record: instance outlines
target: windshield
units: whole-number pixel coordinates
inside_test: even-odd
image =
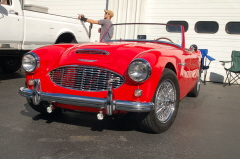
[[[112,24],[104,34],[101,38],[101,42],[111,42],[120,41],[149,42],[162,43],[171,44],[179,47],[182,48],[184,44],[183,40],[182,27],[183,26],[177,25],[172,25],[157,23],[123,23],[121,24]]]

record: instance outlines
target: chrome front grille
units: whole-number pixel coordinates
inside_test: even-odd
[[[123,77],[116,73],[106,69],[96,67],[82,66],[64,66],[66,67],[62,67],[52,70],[50,73],[50,77],[53,82],[58,85],[62,87],[75,90],[88,91],[103,91],[107,90],[108,83],[108,79],[109,80],[113,78],[117,78],[120,80],[114,80],[116,81],[112,82],[113,88],[117,88],[122,85],[124,81]]]

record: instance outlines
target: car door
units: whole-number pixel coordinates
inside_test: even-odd
[[[178,77],[180,89],[180,94],[181,98],[185,96],[188,92],[189,94],[190,84],[191,80],[190,82],[191,73],[190,68],[191,70],[191,59],[192,53],[190,53],[185,51],[181,51],[177,54],[178,62],[177,60],[178,72]]]
[[[190,70],[191,74],[189,75],[191,75],[190,79],[189,79],[192,85],[193,88],[198,80],[199,74],[200,62],[201,60],[199,56],[194,52],[192,52],[191,59],[191,65]]]
[[[20,49],[21,47],[22,42],[23,38],[23,20],[21,6],[19,1],[18,0],[14,1],[10,0],[7,0],[7,4],[1,4],[0,7],[0,49],[8,49],[6,50],[13,49]]]

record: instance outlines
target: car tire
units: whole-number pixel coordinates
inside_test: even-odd
[[[179,105],[180,94],[178,81],[175,73],[171,70],[166,68],[163,73],[159,84],[152,102],[154,103],[154,110],[148,113],[139,113],[140,117],[141,116],[142,120],[140,123],[140,128],[148,132],[155,133],[161,133],[165,131],[170,128],[176,117]]]
[[[2,58],[0,61],[0,64],[4,73],[13,73],[20,69],[21,67],[22,61],[21,63],[21,58],[11,57],[4,57],[6,58]]]
[[[49,114],[47,111],[47,106],[48,108],[49,104],[47,101],[42,101],[37,105],[34,104],[32,100],[33,99],[27,98],[26,98],[28,103],[32,109],[42,114]],[[58,114],[62,112],[63,111],[59,108],[56,108],[51,114]]]
[[[200,90],[201,80],[200,74],[199,72],[199,76],[197,81],[194,87],[187,95],[189,97],[197,97],[199,94]]]

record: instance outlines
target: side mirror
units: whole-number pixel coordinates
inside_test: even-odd
[[[198,50],[198,49],[197,45],[193,44],[192,44],[189,49],[191,52],[194,52]]]

